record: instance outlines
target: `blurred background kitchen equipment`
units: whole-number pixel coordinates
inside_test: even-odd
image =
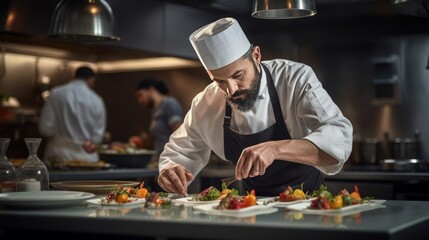
[[[421,152],[421,145],[420,130],[415,128],[413,137],[398,138],[400,137],[391,138],[388,132],[384,132],[384,139],[372,138],[354,138],[353,143],[353,149],[350,158],[350,165],[346,166],[350,169],[361,170],[369,170],[376,171],[374,170],[393,171],[429,171],[429,161],[422,159]]]
[[[381,147],[381,142],[379,139],[375,138],[366,138],[362,140],[361,145],[361,164],[366,165],[376,165],[379,163]]]
[[[145,168],[149,162],[150,162],[152,157],[155,153],[155,151],[147,150],[146,152],[142,153],[99,153],[99,158],[103,161],[114,165],[118,168]]]
[[[384,159],[380,161],[381,169],[381,170],[386,171],[394,171],[403,172],[401,171],[410,172],[416,172],[425,171],[429,170],[429,161],[426,161],[418,159]]]
[[[414,137],[412,138],[396,138],[392,140],[391,141],[391,158],[396,159],[420,159],[421,156],[420,151],[420,133],[419,129],[416,129],[414,133]]]

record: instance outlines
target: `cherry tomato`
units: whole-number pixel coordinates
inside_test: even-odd
[[[342,196],[338,195],[336,195],[331,203],[331,207],[334,209],[338,209],[342,207],[343,205],[343,200]]]
[[[163,201],[161,198],[157,198],[154,203],[155,203],[155,207],[156,205],[157,207],[162,205]]]
[[[350,196],[351,195],[344,195],[342,196],[343,200],[343,206],[348,206],[352,204],[352,200]]]
[[[227,205],[227,209],[240,209],[244,206],[243,205],[237,197],[233,197],[230,202],[228,206]]]
[[[319,195],[318,200],[318,204],[317,209],[330,209],[332,208],[331,203],[331,201],[326,197],[322,195]]]
[[[149,191],[145,188],[141,188],[140,190],[139,188],[135,194],[138,198],[145,198],[147,196],[148,192]]]
[[[256,196],[254,195],[248,194],[250,195],[245,196],[243,199],[243,207],[245,207],[254,206],[256,203]]]
[[[118,194],[116,198],[116,202],[121,203],[125,203],[129,201],[129,198],[127,194],[123,193],[122,194]]]
[[[297,196],[298,197],[303,199],[306,198],[306,194],[300,189],[296,189],[293,191],[293,195]]]
[[[107,195],[108,200],[109,199],[110,200],[114,200],[116,197],[116,193],[113,191],[111,192]]]
[[[356,204],[360,203],[361,199],[361,197],[359,193],[355,192],[354,192],[350,194],[350,196],[352,200],[352,204]]]

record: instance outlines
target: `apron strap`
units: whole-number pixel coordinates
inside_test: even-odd
[[[282,125],[283,128],[284,126],[284,129],[287,129],[284,119],[281,107],[276,89],[271,74],[270,74],[268,69],[265,65],[261,63],[261,65],[263,68],[266,74],[267,78],[268,92],[269,90],[270,100],[273,108],[276,121],[276,123]]]

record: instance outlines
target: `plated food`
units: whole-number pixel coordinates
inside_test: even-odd
[[[294,189],[290,186],[286,187],[286,189],[277,196],[273,197],[258,199],[258,203],[262,204],[267,203],[276,203],[275,205],[279,207],[282,207],[301,202],[307,202],[313,199],[310,195],[303,191],[303,184],[301,184],[301,188],[296,188]]]
[[[321,184],[319,190],[315,191],[312,195],[314,199],[310,201],[293,204],[286,207],[290,210],[295,210],[300,211],[304,213],[317,214],[325,214],[346,215],[379,208],[385,206],[381,205],[386,201],[384,200],[375,200],[371,197],[362,197],[357,186],[355,185],[352,194],[346,189],[342,189],[338,194],[334,194],[328,191],[327,187]]]
[[[170,208],[171,206],[172,201],[168,193],[162,192],[152,192],[147,198],[145,205],[146,208],[162,208],[160,209],[166,208]]]
[[[200,192],[201,193],[191,195],[191,196],[177,199],[173,200],[177,203],[188,204],[199,204],[218,203],[223,199],[229,194],[231,194],[235,196],[238,196],[238,190],[237,190],[233,188],[229,189],[228,188],[225,183],[222,183],[222,189],[220,192],[216,187],[212,186],[211,186],[207,188]]]
[[[352,205],[355,205],[365,203],[372,199],[371,197],[362,198],[356,185],[354,187],[354,191],[350,194],[348,190],[346,189],[341,190],[338,194],[335,195],[328,191],[327,186],[321,185],[319,190],[314,192],[313,195],[315,199],[311,201],[309,208],[312,209],[338,209]]]
[[[218,206],[216,206],[216,209],[221,210],[237,210],[257,205],[256,199],[255,190],[250,190],[252,191],[245,196],[239,196],[236,194],[230,193],[226,195],[226,197],[221,200]]]
[[[100,204],[102,205],[123,204],[135,202],[139,200],[140,198],[141,202],[145,202],[145,199],[148,194],[148,190],[144,187],[144,182],[143,182],[137,187],[125,187],[121,185],[116,185],[114,186],[112,191],[107,194],[108,195],[100,198]]]
[[[278,199],[279,202],[292,202],[300,200],[306,200],[310,198],[310,196],[306,193],[303,190],[303,184],[301,184],[301,188],[299,190],[298,188],[294,189],[290,186],[287,187],[283,192],[279,194]]]
[[[258,204],[256,200],[255,190],[253,190],[245,196],[240,196],[230,193],[218,203],[206,204],[194,206],[194,210],[199,210],[203,213],[214,215],[219,215],[235,217],[246,217],[258,215],[263,214],[269,214],[274,212],[279,209],[272,207],[276,204],[272,202],[268,203]]]

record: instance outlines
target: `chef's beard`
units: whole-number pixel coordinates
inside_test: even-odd
[[[228,103],[233,109],[244,112],[249,111],[254,105],[257,99],[259,91],[261,76],[261,72],[259,72],[256,66],[256,64],[254,64],[255,76],[251,84],[250,89],[242,89],[238,90],[232,95],[228,95],[227,97],[227,101]],[[233,98],[237,96],[242,96],[244,97],[235,99]]]

